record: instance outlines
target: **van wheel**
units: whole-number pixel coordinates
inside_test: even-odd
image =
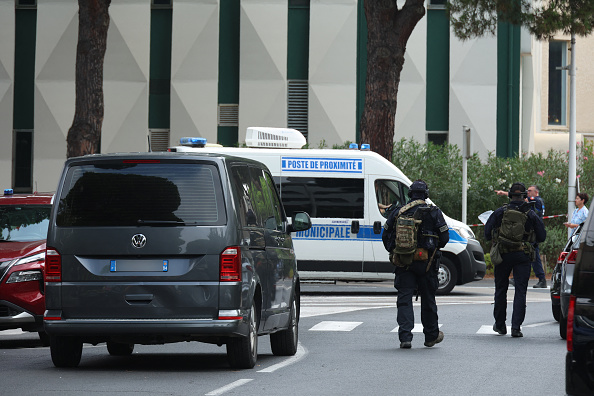
[[[296,354],[298,343],[298,331],[297,308],[297,304],[294,298],[291,309],[289,321],[287,329],[274,333],[270,334],[271,349],[274,355],[279,356],[292,356]]]
[[[558,322],[560,321],[561,314],[561,310],[560,305],[556,305],[552,304],[552,311],[554,319]]]
[[[233,338],[227,342],[227,357],[230,365],[234,368],[241,368],[245,369],[254,367],[257,360],[257,352],[258,338],[257,334],[258,324],[258,316],[256,312],[256,305],[253,301],[249,314],[248,321],[248,333],[247,337]]]
[[[559,329],[560,335],[562,339],[566,339],[567,335],[567,317],[561,315],[561,317],[559,321]]]
[[[457,282],[457,276],[458,278],[457,270],[454,264],[450,262],[446,257],[442,257],[437,275],[439,284],[436,293],[438,295],[445,295],[450,293],[453,289]]]
[[[82,341],[79,337],[59,336],[50,336],[50,349],[52,361],[55,366],[60,368],[69,367],[75,367],[79,365],[82,353]]]
[[[122,343],[108,341],[107,344],[107,349],[110,355],[115,356],[127,356],[131,355],[134,349],[134,344]]]

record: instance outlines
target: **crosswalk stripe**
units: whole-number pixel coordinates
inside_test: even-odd
[[[350,331],[358,326],[364,322],[356,322],[326,321],[322,321],[308,330],[313,331]]]
[[[494,331],[493,330],[493,325],[482,325],[480,329],[475,333],[478,334],[498,334]],[[507,328],[507,332],[510,333],[511,331],[511,326],[506,326]]]

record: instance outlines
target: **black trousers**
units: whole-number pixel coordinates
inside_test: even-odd
[[[506,324],[507,295],[509,284],[509,275],[513,270],[515,289],[511,327],[515,329],[520,329],[525,317],[526,309],[526,298],[528,282],[530,276],[531,264],[529,256],[522,252],[507,253],[502,255],[503,262],[495,266],[494,274],[495,276],[495,282],[494,315],[495,323],[498,328],[503,328]]]
[[[397,268],[395,272],[395,278],[394,287],[398,290],[397,309],[397,320],[399,327],[398,333],[400,342],[411,341],[413,337],[412,330],[414,326],[414,321],[413,298],[414,292],[418,289],[421,300],[421,320],[425,337],[425,341],[432,341],[437,338],[439,330],[437,308],[435,296],[438,285],[437,273],[434,265],[426,272],[427,261],[416,261],[407,268]]]

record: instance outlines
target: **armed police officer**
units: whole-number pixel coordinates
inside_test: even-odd
[[[510,202],[493,212],[485,225],[485,240],[492,240],[491,260],[494,265],[495,285],[494,308],[493,312],[495,321],[493,329],[496,333],[503,335],[507,333],[506,320],[507,294],[509,283],[508,279],[512,269],[515,283],[515,289],[511,327],[511,337],[522,337],[521,326],[525,318],[527,289],[531,268],[531,263],[534,259],[535,251],[534,244],[542,242],[546,239],[546,232],[543,221],[525,200],[527,195],[526,188],[523,183],[513,183],[508,194]]]
[[[382,237],[385,248],[390,254],[390,261],[396,266],[394,286],[398,290],[397,305],[397,320],[399,327],[400,348],[410,348],[413,337],[412,330],[414,326],[413,295],[416,289],[421,297],[421,320],[425,337],[424,346],[431,347],[443,340],[444,334],[439,330],[437,308],[435,297],[438,286],[437,273],[441,254],[439,250],[449,242],[449,231],[442,212],[438,207],[426,203],[429,193],[428,185],[422,180],[416,180],[411,184],[408,194],[410,201],[404,206],[396,206],[385,223]]]

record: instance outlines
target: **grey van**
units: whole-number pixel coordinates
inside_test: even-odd
[[[105,342],[110,355],[130,355],[135,344],[159,344],[186,341],[197,341],[225,345],[230,366],[237,368],[251,368],[256,364],[258,336],[269,334],[274,355],[294,355],[297,349],[300,294],[298,270],[290,233],[311,228],[311,220],[306,212],[295,213],[290,223],[287,219],[269,170],[260,162],[218,154],[174,153],[128,153],[79,157],[66,161],[56,194],[48,231],[45,274],[46,309],[43,324],[50,337],[50,350],[53,363],[58,367],[75,367],[80,363],[83,343],[97,344]]]

